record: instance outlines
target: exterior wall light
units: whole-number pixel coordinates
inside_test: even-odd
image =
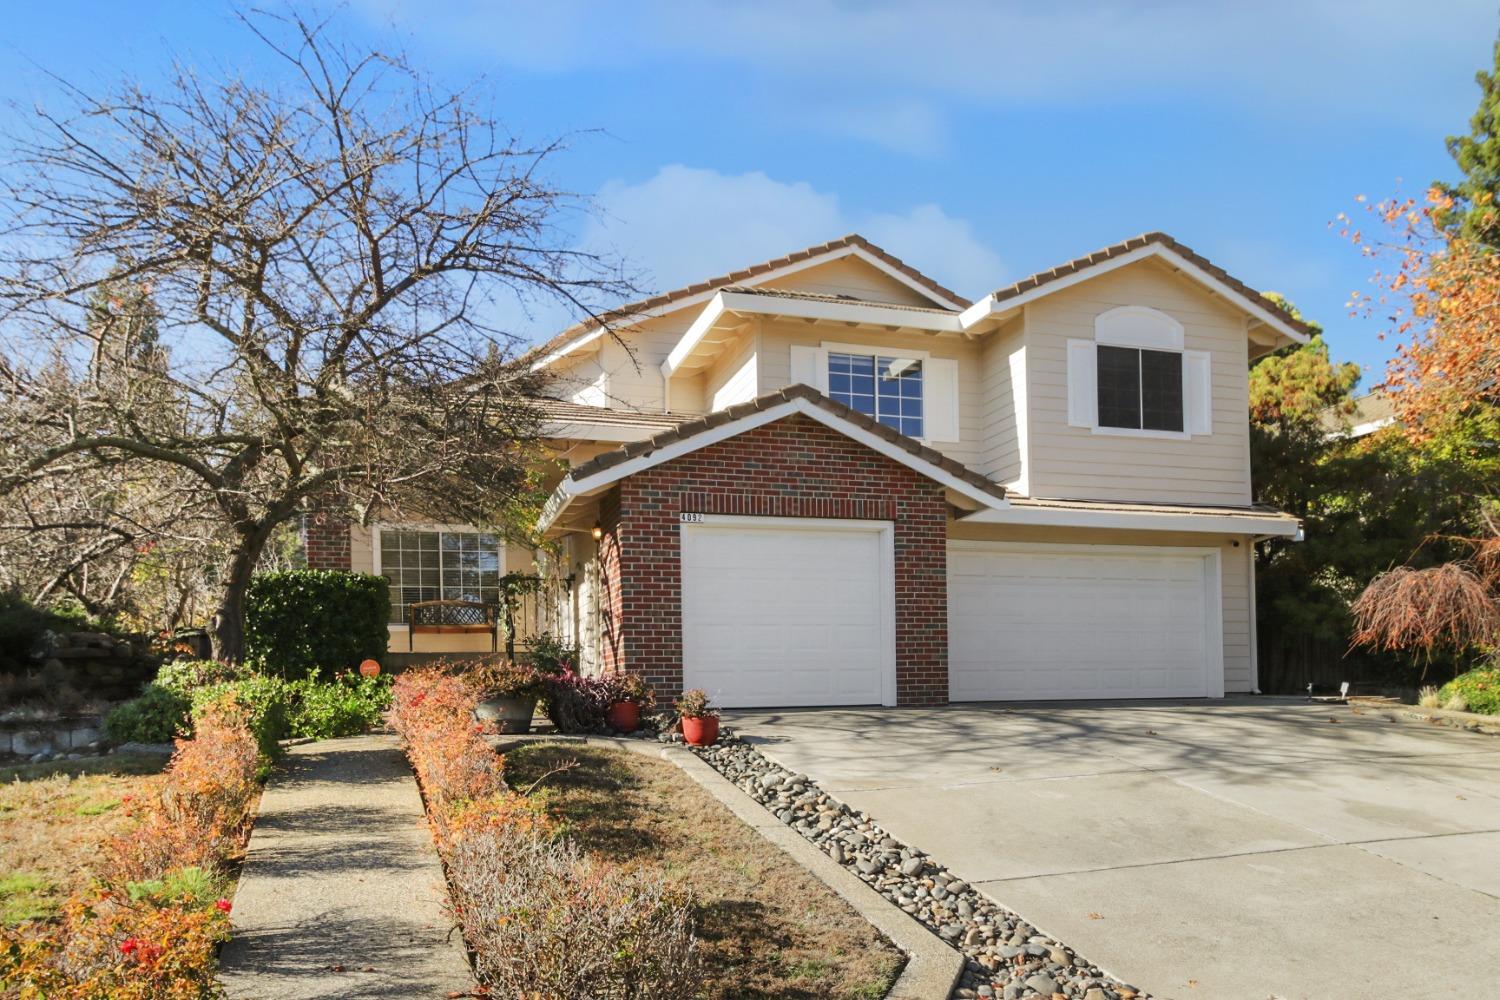
[[[591,528],[591,536],[596,542],[602,539],[603,533],[603,527],[597,523]]]

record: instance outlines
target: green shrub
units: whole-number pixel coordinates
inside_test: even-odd
[[[191,694],[194,719],[224,696],[229,695],[245,709],[247,725],[255,738],[259,753],[264,762],[273,762],[279,758],[281,751],[278,741],[290,736],[291,701],[293,696],[292,685],[278,677],[250,674],[237,680],[205,685],[194,690]]]
[[[388,645],[389,583],[381,576],[326,570],[298,570],[257,575],[252,579],[246,600],[246,661],[260,670],[296,681],[321,668],[340,670],[356,667],[364,658],[381,658]]]
[[[194,866],[171,871],[159,879],[127,882],[125,887],[128,898],[135,903],[147,903],[157,906],[164,906],[176,903],[192,906],[207,906],[222,896],[226,889],[223,878],[202,868]]]
[[[1462,699],[1469,712],[1484,714],[1500,714],[1500,665],[1471,670],[1453,679],[1443,686],[1438,693],[1438,700],[1445,705],[1456,697]]]
[[[295,683],[297,698],[292,712],[291,727],[294,737],[321,739],[361,734],[379,722],[391,704],[391,681],[387,675],[366,678],[353,673],[347,673],[331,681],[323,682],[314,677]]]
[[[105,719],[105,736],[113,742],[169,743],[176,737],[190,733],[190,713],[192,705],[186,696],[167,687],[152,683],[144,687],[140,696],[116,707]]]
[[[578,646],[569,644],[562,639],[548,632],[544,632],[528,640],[527,649],[518,658],[529,661],[532,666],[542,673],[551,676],[559,676],[567,672],[576,670],[580,660],[580,651]]]
[[[157,673],[154,683],[190,697],[197,689],[210,685],[243,679],[253,676],[255,672],[246,666],[211,660],[177,660],[162,664]]]

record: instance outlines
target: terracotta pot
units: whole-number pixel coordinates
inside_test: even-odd
[[[496,722],[499,733],[512,734],[525,734],[530,732],[537,699],[533,696],[524,698],[491,698],[478,702],[474,711],[475,718],[482,722]]]
[[[640,725],[640,707],[636,702],[622,701],[612,703],[607,710],[607,720],[610,727],[619,732],[628,733],[634,732]]]
[[[687,717],[683,716],[681,722],[684,738],[687,743],[694,746],[705,746],[713,744],[718,738],[720,720],[718,716]]]

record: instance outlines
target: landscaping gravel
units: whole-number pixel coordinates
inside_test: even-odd
[[[920,851],[897,841],[865,815],[830,797],[807,777],[788,771],[730,733],[713,746],[693,749],[700,757],[790,826],[965,956],[965,970],[951,996],[1005,1000],[1060,997],[1075,1000],[1151,1000],[1146,993],[1112,979],[1066,947],[975,890]],[[676,742],[681,736],[664,734],[658,739]]]

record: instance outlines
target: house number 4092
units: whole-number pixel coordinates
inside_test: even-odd
[[[704,514],[695,512],[681,512],[680,517],[681,523],[702,523],[704,519]]]

